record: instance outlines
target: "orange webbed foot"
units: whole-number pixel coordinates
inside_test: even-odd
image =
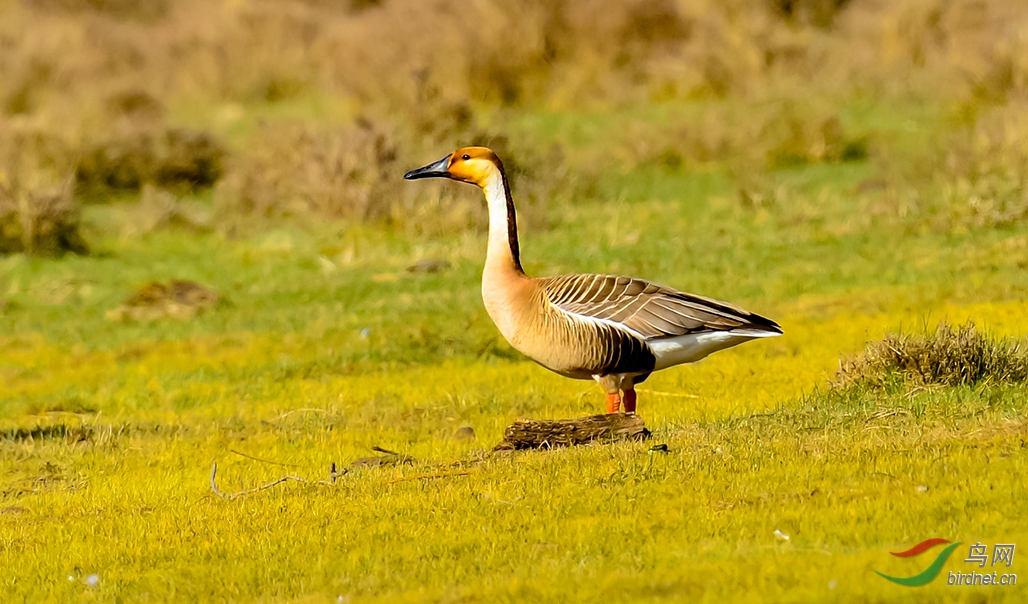
[[[618,413],[620,409],[622,399],[620,393],[607,393],[606,404],[606,409],[608,414]]]

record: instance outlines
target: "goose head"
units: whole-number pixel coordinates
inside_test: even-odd
[[[475,184],[484,188],[488,182],[497,176],[502,176],[502,163],[496,154],[491,150],[485,147],[463,147],[436,161],[420,168],[409,171],[404,175],[404,179],[411,180],[426,178],[448,178],[453,180]]]

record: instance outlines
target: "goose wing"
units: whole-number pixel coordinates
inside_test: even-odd
[[[585,318],[616,324],[638,334],[647,340],[675,338],[692,334],[733,331],[741,336],[757,337],[782,334],[780,326],[773,321],[727,303],[678,291],[638,279],[620,276],[594,274],[561,276],[541,279],[540,285],[550,304],[565,312]]]

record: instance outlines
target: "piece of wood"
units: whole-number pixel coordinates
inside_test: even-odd
[[[642,418],[634,414],[619,414],[597,415],[574,419],[542,420],[519,419],[505,430],[503,442],[496,446],[494,450],[506,450],[548,448],[586,444],[594,442],[607,442],[631,440],[645,440],[651,435]]]

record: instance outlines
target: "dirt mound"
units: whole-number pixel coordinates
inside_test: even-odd
[[[214,290],[186,280],[172,280],[166,283],[151,282],[141,288],[130,297],[126,304],[108,312],[107,319],[114,321],[149,321],[167,317],[182,319],[191,319],[205,311],[215,307],[221,299],[220,295]]]

